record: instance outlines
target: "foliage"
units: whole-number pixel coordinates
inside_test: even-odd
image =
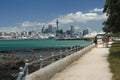
[[[120,12],[120,0],[106,0],[104,7],[104,8],[103,12],[106,13],[107,13],[108,18],[105,22],[104,20],[103,26],[104,25],[103,31],[107,32],[111,32],[116,33],[120,32],[120,14],[119,16]]]

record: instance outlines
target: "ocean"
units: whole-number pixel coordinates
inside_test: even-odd
[[[59,48],[70,47],[78,45],[83,46],[87,46],[92,43],[90,42],[92,41],[80,40],[63,40],[49,39],[32,39],[28,40],[0,40],[0,51],[5,51],[9,50],[10,51],[19,50],[18,52],[14,52],[17,54],[15,55],[19,57],[24,56],[29,56],[33,54],[33,53],[37,53],[33,55],[36,55],[37,56],[41,54],[43,55],[47,55],[51,53],[52,51],[48,50],[49,51],[36,51],[38,52],[34,51],[35,52],[31,51],[25,52],[22,50],[31,50],[44,48],[48,49],[46,48],[50,49],[48,48]],[[54,52],[58,52],[57,50],[53,50],[53,53]]]

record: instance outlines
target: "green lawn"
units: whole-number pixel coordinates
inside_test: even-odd
[[[116,42],[112,44],[112,46],[109,51],[110,51],[110,53],[108,59],[108,60],[110,64],[111,71],[114,75],[113,74],[113,79],[111,80],[120,80],[120,42]]]

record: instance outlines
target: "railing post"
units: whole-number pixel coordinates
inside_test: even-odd
[[[29,65],[28,60],[29,59],[24,60],[26,61],[25,66],[26,67],[25,76],[29,74],[28,65]]]
[[[23,67],[20,67],[19,69],[20,71],[18,76],[16,80],[22,80],[23,74],[24,76]]]
[[[70,52],[71,55],[73,51],[72,50],[73,50],[71,46],[71,54]]]
[[[74,48],[74,52],[77,52],[77,46],[75,44]]]
[[[74,46],[72,46],[72,53],[74,53]]]
[[[20,67],[19,70],[19,72],[22,72],[23,68],[24,67]]]
[[[18,80],[22,79],[24,74],[23,69],[23,67],[21,67],[19,68],[20,72],[19,71],[20,78],[16,80]]]
[[[77,44],[77,48],[76,51],[79,51],[79,48],[78,50],[79,46]]]
[[[40,56],[40,69],[43,68],[43,56]]]
[[[79,44],[78,49],[80,52],[80,46]]]
[[[26,69],[26,73],[24,74],[28,75],[29,74],[29,70],[28,67],[29,63],[25,63]]]
[[[73,54],[75,51],[75,46],[73,46]]]
[[[76,46],[74,46],[74,52],[76,52]]]
[[[50,53],[53,55],[51,55],[52,57],[52,64],[55,60],[54,56],[54,52]]]
[[[66,56],[68,56],[68,51],[66,47],[66,51],[64,52],[66,52]]]
[[[76,46],[74,46],[74,54],[76,51]]]
[[[62,54],[63,56],[62,51],[62,50],[60,50],[60,59],[62,59]]]
[[[82,50],[82,49],[81,45],[79,49]]]
[[[79,50],[77,49],[78,47],[76,44],[76,52]]]

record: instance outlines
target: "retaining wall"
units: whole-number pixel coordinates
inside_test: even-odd
[[[27,75],[25,80],[50,80],[51,76],[52,77],[57,73],[61,71],[69,65],[74,61],[84,54],[91,50],[94,46],[94,44],[91,45],[83,49],[82,50],[68,56],[64,58],[49,65],[44,68],[41,69],[28,75]]]

